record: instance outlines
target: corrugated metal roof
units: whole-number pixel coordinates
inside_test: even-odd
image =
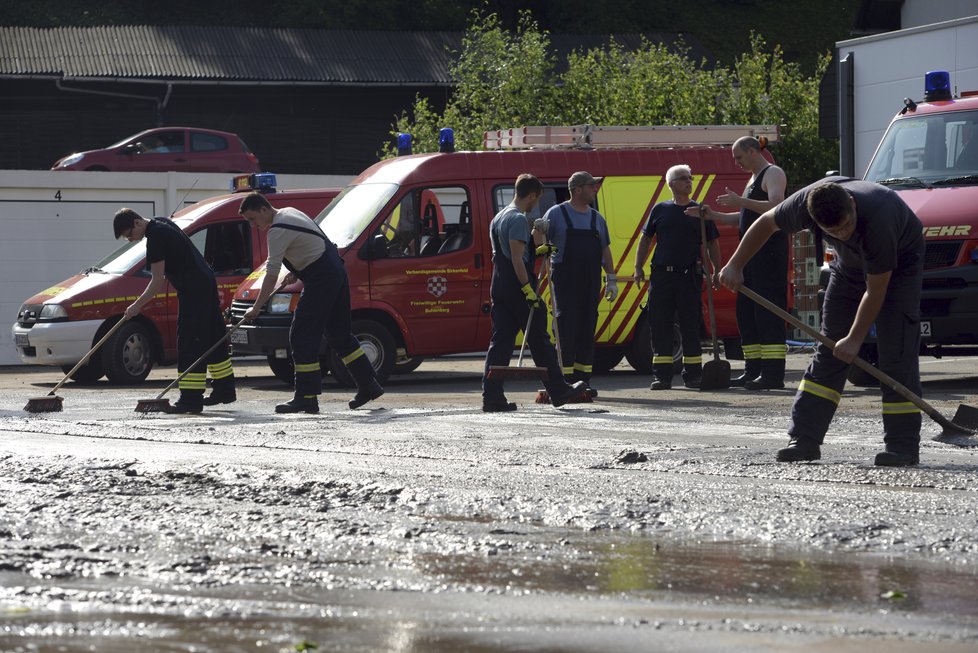
[[[67,79],[115,79],[219,82],[269,82],[374,85],[452,85],[448,70],[453,60],[452,52],[461,49],[462,32],[400,32],[265,28],[160,26],[55,27],[51,28],[0,27],[0,76],[52,76]],[[550,35],[553,48],[558,54],[607,44],[608,35],[555,35]],[[616,40],[627,47],[638,47],[642,35],[615,35]],[[650,41],[675,46],[677,35],[645,34]],[[710,58],[697,41],[687,42],[692,59]]]

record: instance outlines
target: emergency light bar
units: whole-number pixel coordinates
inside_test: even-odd
[[[276,176],[274,173],[262,172],[264,173],[257,173],[238,175],[232,178],[231,183],[231,193],[257,191],[263,193],[268,193],[275,192],[277,183]]]
[[[678,126],[609,126],[578,125],[574,126],[532,126],[484,132],[484,149],[558,148],[579,148],[584,149],[622,147],[665,147],[730,145],[743,136],[752,136],[765,144],[779,141],[779,125],[700,125]]]

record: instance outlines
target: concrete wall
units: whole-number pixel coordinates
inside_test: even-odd
[[[924,73],[934,70],[944,70],[950,73],[952,86],[960,90],[978,90],[978,15],[942,23],[840,42],[836,44],[838,51],[837,62],[852,52],[854,63],[854,115],[855,174],[862,177],[891,119],[903,106],[903,98],[908,97],[919,101],[923,96]]]
[[[169,215],[178,208],[229,191],[229,174],[68,172],[1,170],[0,175],[0,340],[0,365],[20,364],[13,345],[11,330],[22,302],[35,293],[59,282],[94,264],[122,245],[112,238],[111,217],[119,207],[129,206],[147,217]],[[353,177],[336,175],[277,175],[278,187],[282,189],[344,187]]]

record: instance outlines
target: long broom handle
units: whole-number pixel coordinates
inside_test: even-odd
[[[556,312],[557,310],[557,305],[554,286],[552,279],[552,268],[549,256],[545,262],[547,269],[547,273],[551,296],[552,314],[553,316],[552,321],[555,343],[555,347],[559,365],[563,374],[564,367],[561,349]]]
[[[852,363],[859,369],[869,374],[879,381],[885,384],[914,404],[923,411],[936,422],[947,429],[962,430],[960,426],[953,423],[922,398],[884,372],[857,356]],[[746,286],[741,286],[740,292],[776,315],[833,350],[836,346],[836,342],[799,320]]]
[[[234,332],[244,323],[245,319],[243,318],[235,324],[201,356],[172,382],[155,398],[159,400],[182,380],[222,344],[226,342],[230,335]]]
[[[714,297],[712,284],[713,276],[706,274],[707,251],[705,217],[705,207],[700,204],[698,212],[701,230],[701,248],[702,266],[706,281],[708,305],[714,360],[719,360],[719,349],[717,335],[716,320],[714,306]]]
[[[532,323],[533,315],[536,309],[531,306],[529,313],[526,326],[524,330],[524,336],[521,344],[517,367],[521,367],[530,328]],[[539,290],[540,282],[542,278],[545,263],[541,263],[540,271],[537,276],[537,290]]]
[[[86,364],[95,351],[99,349],[127,320],[124,316],[110,328],[106,333],[83,357],[64,377],[48,394],[50,396],[55,395],[58,389],[79,369]]]
[[[157,402],[168,392],[174,387],[188,374],[212,353],[234,333],[245,322],[245,318],[242,318],[227,331],[224,336],[217,341],[202,355],[163,390],[156,398]],[[282,291],[287,284],[283,281],[272,293],[269,298]]]

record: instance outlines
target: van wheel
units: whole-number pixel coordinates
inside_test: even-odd
[[[272,353],[267,354],[267,361],[270,368],[275,377],[290,387],[294,387],[294,366],[290,351],[286,358],[278,358]],[[325,376],[329,371],[329,354],[322,354],[319,358],[322,375]]]
[[[878,387],[880,383],[876,378],[853,365],[849,369],[847,376],[848,381],[855,386],[864,387]],[[878,367],[878,352],[875,344],[863,344],[860,349],[859,356],[875,367]]]
[[[594,373],[605,373],[609,372],[617,366],[625,356],[625,347],[615,346],[611,347],[595,347],[594,356],[592,368]]]
[[[624,354],[630,365],[638,372],[642,374],[653,374],[652,360],[653,356],[649,323],[643,316],[636,325],[631,345]],[[673,368],[676,373],[681,372],[683,363],[682,343],[679,325],[673,324]]]
[[[81,384],[93,384],[103,377],[104,373],[101,365],[101,361],[96,356],[94,360],[89,359],[89,362],[79,368],[71,377],[74,382]],[[68,374],[75,365],[63,365],[61,368],[64,374]]]
[[[407,374],[414,371],[424,361],[424,357],[410,357],[403,355],[398,357],[395,362],[392,374]]]
[[[153,340],[147,328],[138,322],[130,322],[122,327],[105,345],[101,357],[101,362],[106,375],[111,383],[120,385],[137,384],[145,380],[153,367]]]
[[[374,320],[364,319],[360,319],[352,321],[352,331],[359,341],[360,345],[373,367],[379,383],[383,384],[393,372],[397,357],[395,341],[390,332],[383,326]],[[338,354],[330,352],[330,370],[339,384],[346,387],[356,387],[355,381]]]
[[[652,354],[649,324],[643,313],[643,316],[639,318],[634,329],[632,342],[625,352],[624,355],[629,364],[639,373],[648,375],[652,374]]]

